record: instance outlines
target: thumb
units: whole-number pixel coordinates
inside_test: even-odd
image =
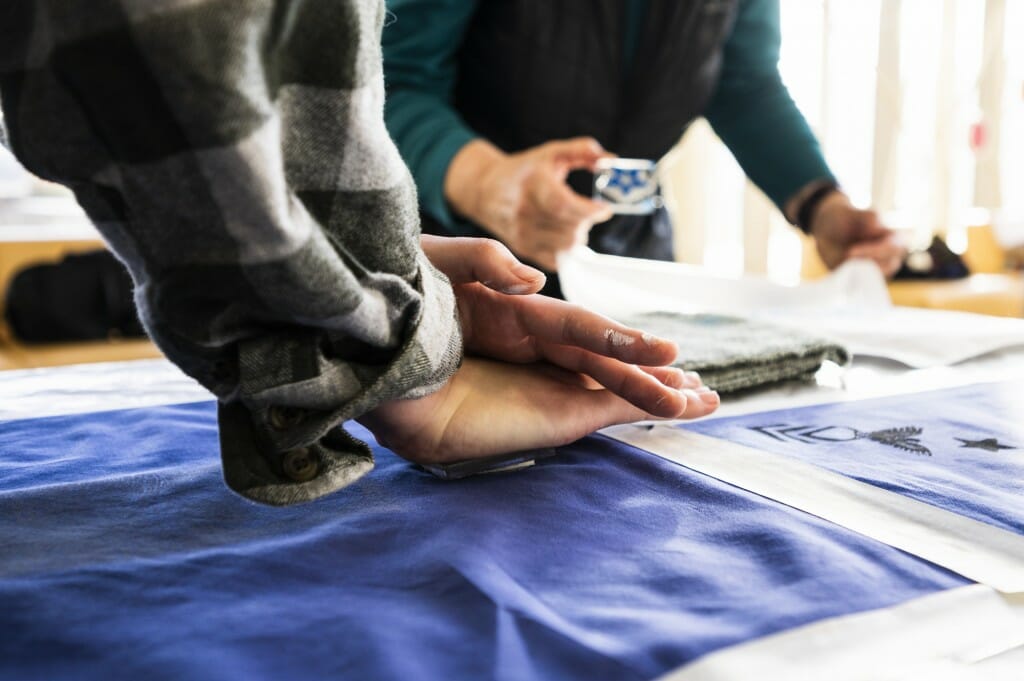
[[[542,272],[520,262],[507,247],[494,239],[461,237],[445,237],[422,235],[420,244],[431,263],[447,276],[453,285],[478,282],[494,290],[511,295],[523,295],[535,293],[541,289],[545,282],[545,276]]]
[[[854,215],[854,223],[856,226],[856,236],[861,240],[877,239],[889,236],[892,231],[882,224],[877,212],[869,209],[870,210],[857,210]]]
[[[547,151],[555,162],[564,165],[569,169],[583,169],[594,170],[598,160],[613,155],[606,151],[597,140],[591,137],[579,137],[569,139],[550,142],[545,145]]]

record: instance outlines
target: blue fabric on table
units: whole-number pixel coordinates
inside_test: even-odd
[[[601,436],[585,438],[529,471],[442,482],[377,446],[377,469],[355,485],[312,504],[281,509],[258,506],[230,493],[221,480],[212,402],[0,423],[0,678],[293,679],[647,679],[715,650],[827,617],[889,606],[967,582],[920,559]],[[360,439],[369,434],[349,424]]]
[[[998,383],[977,385],[861,401],[821,405],[710,420],[679,426],[685,429],[794,458],[1018,534],[1024,534],[1024,397],[1018,384]]]

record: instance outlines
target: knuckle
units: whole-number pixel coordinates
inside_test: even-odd
[[[487,261],[499,260],[505,257],[507,250],[499,241],[488,238],[483,238],[478,240],[476,247],[477,251],[476,256]]]

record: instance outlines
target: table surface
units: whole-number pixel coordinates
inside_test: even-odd
[[[676,671],[671,678],[686,679],[719,678],[746,678],[751,669],[759,669],[759,678],[810,678],[827,668],[836,681],[846,678],[920,678],[921,667],[880,671],[877,665],[847,660],[840,669],[836,664],[856,648],[855,642],[888,630],[887,637],[898,650],[885,652],[897,657],[920,643],[917,639],[926,638],[931,646],[958,645],[965,623],[977,622],[978,633],[993,634],[981,625],[1002,615],[1006,603],[972,587],[963,587],[912,601],[908,605],[822,622],[714,653]],[[164,360],[148,360],[4,372],[0,373],[0,421],[189,403],[211,399],[209,393]],[[795,406],[871,398],[1024,376],[1024,350],[995,353],[958,366],[909,371],[895,363],[860,360],[845,371],[833,366],[822,369],[816,385],[790,385],[726,401],[715,418]],[[1000,666],[941,678],[1016,678],[1006,669],[1022,669],[1023,649],[996,658]],[[267,519],[282,511],[267,510]],[[798,655],[802,661],[794,665],[792,655]],[[1019,612],[1024,606],[1023,601],[1014,606]]]

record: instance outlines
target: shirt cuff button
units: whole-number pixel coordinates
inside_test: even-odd
[[[282,460],[282,468],[285,475],[294,482],[307,482],[313,479],[317,475],[319,467],[316,456],[306,448],[299,448],[285,453]]]
[[[305,416],[303,410],[294,407],[276,406],[271,406],[268,410],[267,415],[267,419],[271,427],[279,431],[287,430],[299,426],[304,420]]]

